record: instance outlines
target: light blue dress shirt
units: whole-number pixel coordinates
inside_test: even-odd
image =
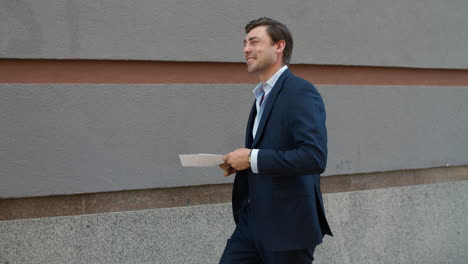
[[[288,67],[286,65],[281,68],[265,83],[259,83],[253,91],[253,93],[256,99],[256,107],[257,113],[255,118],[253,127],[252,132],[253,137],[255,140],[257,130],[265,107],[266,101],[268,100],[268,96],[278,79],[281,75]],[[251,168],[254,173],[258,173],[258,165],[257,160],[259,149],[252,149],[251,156]],[[263,97],[263,94],[265,94],[262,104],[260,105],[261,98]]]

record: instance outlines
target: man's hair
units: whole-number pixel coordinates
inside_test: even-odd
[[[253,29],[259,26],[267,26],[267,33],[275,44],[280,40],[284,40],[286,44],[283,53],[283,57],[282,59],[284,64],[289,64],[291,58],[293,47],[293,39],[291,34],[288,28],[282,23],[267,17],[262,17],[255,20],[250,21],[245,27],[245,31],[247,35],[252,29]]]

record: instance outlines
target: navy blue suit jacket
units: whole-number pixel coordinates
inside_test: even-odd
[[[300,249],[320,244],[325,234],[332,235],[325,216],[320,187],[320,174],[325,170],[327,155],[327,136],[325,122],[326,117],[324,105],[321,97],[317,90],[311,83],[296,76],[286,69],[281,75],[272,89],[265,103],[265,108],[254,140],[252,136],[252,129],[256,113],[255,104],[253,105],[247,125],[245,147],[259,149],[258,158],[258,167],[259,173],[254,173],[249,169],[237,172],[234,183],[233,192],[233,209],[234,219],[238,224],[239,215],[243,208],[249,204],[251,208],[251,223],[256,237],[262,240],[268,249],[275,250],[289,250]]]

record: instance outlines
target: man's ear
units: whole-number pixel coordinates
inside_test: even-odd
[[[278,54],[282,53],[284,50],[286,46],[286,44],[284,40],[280,40],[275,44],[276,46],[276,51],[274,51]]]

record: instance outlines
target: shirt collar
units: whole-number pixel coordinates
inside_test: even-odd
[[[287,69],[288,69],[287,65],[285,65],[279,69],[276,73],[272,75],[268,81],[264,84],[265,83],[260,82],[253,91],[253,93],[255,97],[259,97],[263,94],[261,90],[262,86],[264,86],[263,88],[265,94],[268,94],[274,86],[277,81],[283,72]]]

